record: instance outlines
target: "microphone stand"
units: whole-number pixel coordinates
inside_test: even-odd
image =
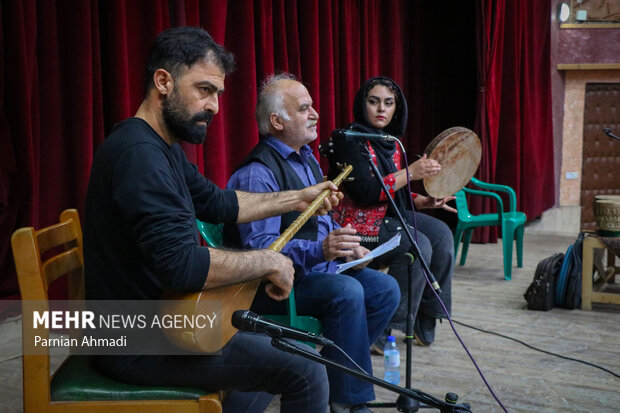
[[[412,246],[413,257],[407,253],[411,258],[408,264],[408,310],[405,335],[406,349],[406,388],[411,390],[411,365],[413,333],[413,327],[415,316],[412,312],[413,310],[412,296],[413,282],[413,258],[419,260],[423,269],[426,273],[433,289],[439,294],[441,291],[440,287],[422,256],[418,245],[411,233],[409,229],[409,225],[405,220],[396,205],[377,167],[372,160],[372,157],[366,145],[367,139],[361,139],[358,143],[364,149],[369,165],[386,196]],[[368,405],[372,407],[397,407],[399,411],[409,413],[418,411],[421,406],[416,402],[416,399],[412,399],[401,393],[396,403],[369,403]]]
[[[277,337],[277,335],[270,335],[272,338],[271,344],[275,347],[283,351],[302,356],[303,357],[341,371],[399,394],[403,397],[425,403],[422,407],[437,408],[442,413],[462,413],[471,412],[469,404],[465,403],[461,404],[456,404],[456,400],[457,396],[452,393],[447,393],[445,402],[416,389],[404,388],[397,386],[363,372],[352,369],[296,346]]]
[[[438,293],[442,293],[439,285],[427,264],[421,255],[420,248],[409,230],[409,226],[398,209],[393,198],[389,193],[389,190],[384,182],[383,183],[382,177],[376,166],[372,160],[372,157],[368,149],[365,144],[366,140],[360,140],[359,144],[362,146],[366,153],[368,162],[375,176],[386,196],[392,208],[395,212],[399,221],[409,240],[412,245],[414,258],[420,260],[423,269],[428,276],[433,288]]]

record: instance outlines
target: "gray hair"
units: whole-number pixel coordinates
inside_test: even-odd
[[[279,117],[287,121],[291,119],[284,107],[283,96],[275,85],[282,80],[297,80],[294,75],[287,73],[280,73],[278,74],[273,74],[266,78],[259,90],[255,114],[260,135],[267,136],[270,132],[271,123],[270,122],[270,117],[273,112]]]

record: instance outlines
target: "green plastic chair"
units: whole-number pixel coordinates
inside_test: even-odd
[[[319,335],[322,333],[322,325],[321,321],[314,317],[297,314],[294,290],[292,288],[287,303],[287,314],[269,315],[265,315],[265,317],[282,324],[284,324]],[[215,248],[223,246],[223,224],[210,224],[197,219],[197,226],[202,237],[209,246]],[[305,343],[311,346],[315,347],[314,343]]]
[[[197,219],[196,221],[199,232],[207,245],[213,248],[217,248],[223,246],[223,224],[209,224]]]
[[[502,231],[504,276],[505,280],[511,280],[512,255],[513,241],[516,239],[517,261],[517,267],[523,267],[523,233],[526,220],[526,213],[516,211],[516,192],[509,186],[484,182],[472,177],[471,183],[484,190],[465,188],[455,194],[456,198],[458,221],[455,232],[454,241],[455,259],[456,259],[460,242],[463,238],[463,246],[459,265],[464,265],[466,260],[469,245],[471,240],[473,229],[477,227],[501,225]],[[467,204],[466,194],[483,196],[496,199],[497,213],[488,213],[476,215],[472,215],[469,210]],[[507,192],[509,201],[509,208],[505,212],[501,196],[491,191]]]

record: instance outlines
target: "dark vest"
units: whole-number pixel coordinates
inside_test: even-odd
[[[241,163],[236,169],[236,171],[253,162],[259,162],[263,164],[271,170],[281,191],[288,190],[300,190],[306,187],[298,176],[296,172],[282,156],[270,145],[261,139],[251,152]],[[317,241],[318,231],[318,217],[312,216],[292,238],[303,239]],[[230,247],[241,248],[241,243],[239,233],[236,224],[226,224],[224,228],[224,244]],[[280,234],[288,228],[301,213],[294,210],[281,215]],[[323,177],[316,162],[308,162],[317,183],[323,182]]]

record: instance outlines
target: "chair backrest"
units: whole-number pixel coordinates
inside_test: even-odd
[[[471,182],[480,188],[484,189],[488,191],[497,191],[506,193],[508,198],[508,212],[512,212],[516,211],[516,194],[514,190],[510,187],[506,185],[490,183],[482,181],[472,176]],[[502,205],[502,212],[504,209]]]
[[[474,216],[469,210],[467,204],[467,194],[476,195],[495,199],[498,218],[497,218],[500,223],[502,221],[504,212],[503,201],[499,195],[489,190],[481,190],[465,187],[454,196],[456,196],[457,214],[459,220],[466,221]],[[490,189],[503,190],[504,185],[498,185],[492,184],[493,188],[491,188],[491,184],[482,183],[489,186],[485,186],[485,189]],[[473,178],[472,179],[472,183],[474,183]],[[482,182],[477,180],[476,180],[478,182]]]
[[[48,301],[48,288],[54,281],[65,275],[69,276],[69,298],[74,299],[83,298],[83,264],[82,233],[78,213],[76,209],[69,209],[62,212],[59,223],[39,230],[29,227],[21,228],[15,231],[11,239],[13,253],[23,306],[26,300]],[[32,355],[25,351],[23,356],[24,400],[24,411],[46,411],[51,399],[50,392],[50,367],[49,348],[43,347],[43,354]],[[32,337],[34,332],[28,322],[22,322],[22,337]],[[38,328],[37,333],[47,339],[49,333]]]
[[[198,229],[202,237],[209,246],[213,248],[217,248],[223,246],[223,224],[210,224],[197,219],[196,221]]]
[[[457,212],[457,216],[462,217],[466,217],[470,215],[470,214],[467,203],[466,194],[462,189],[455,194],[456,200],[455,198]]]
[[[49,347],[43,346],[34,354],[28,354],[26,343],[32,343],[35,334],[45,339],[49,339],[49,330],[40,326],[35,330],[32,321],[22,318],[23,376],[23,404],[25,413],[65,413],[82,412],[101,413],[113,411],[119,413],[135,413],[149,411],[184,413],[221,413],[220,395],[197,389],[174,387],[144,386],[122,383],[103,376],[82,357],[70,356],[55,373],[55,377],[63,376],[54,382],[50,374],[50,358]],[[16,230],[11,239],[16,270],[21,293],[23,314],[27,313],[30,299],[45,303],[49,309],[48,289],[53,282],[64,276],[68,276],[69,298],[75,300],[84,299],[84,272],[82,234],[78,213],[74,208],[61,212],[59,223],[39,230],[29,227]],[[52,393],[61,396],[59,400],[52,400]]]

